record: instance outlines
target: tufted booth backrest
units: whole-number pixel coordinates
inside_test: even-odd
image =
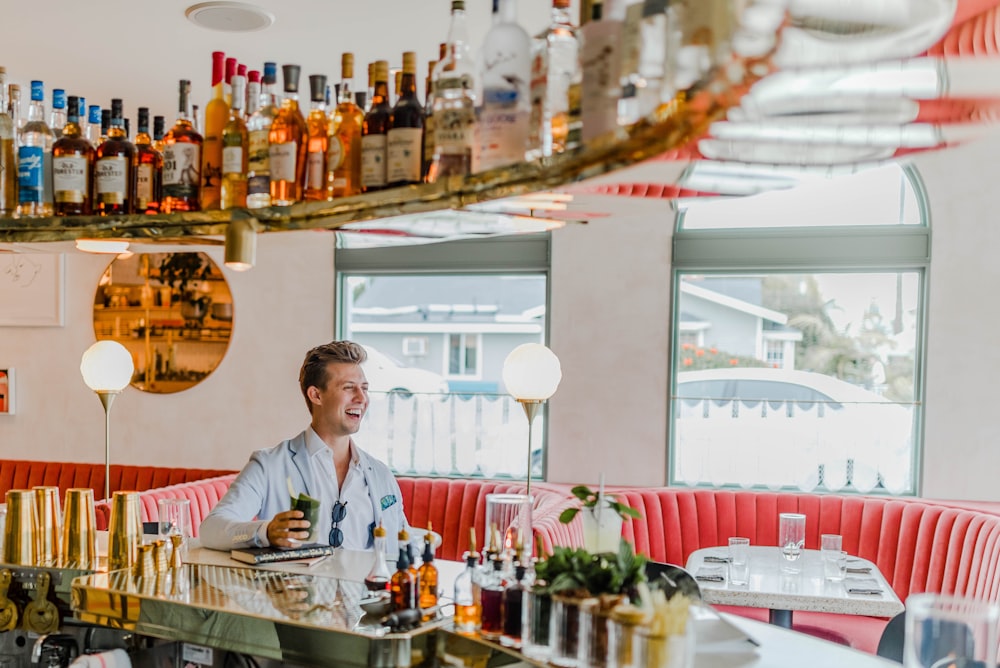
[[[928,591],[1000,601],[1000,517],[978,511],[937,505],[917,499],[735,491],[694,490],[679,488],[613,490],[621,499],[640,511],[645,519],[626,522],[622,535],[634,542],[637,551],[657,561],[684,564],[691,553],[700,548],[725,545],[729,536],[748,536],[757,545],[777,545],[778,514],[782,512],[798,512],[806,514],[806,548],[818,549],[822,533],[842,534],[844,550],[876,563],[902,601],[910,594]]]
[[[431,522],[435,531],[442,535],[442,544],[438,552],[439,559],[459,560],[468,546],[469,527],[475,527],[478,548],[483,548],[485,535],[486,495],[494,493],[525,493],[524,484],[480,480],[399,477],[399,482],[408,519],[412,526],[424,528]],[[582,545],[582,526],[578,517],[569,526],[559,522],[558,517],[563,510],[576,505],[559,488],[532,484],[531,492],[533,496],[532,524],[538,549],[551,553],[553,545]]]

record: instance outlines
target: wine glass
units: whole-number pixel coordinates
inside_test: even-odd
[[[782,571],[790,573],[797,573],[801,571],[801,566],[798,561],[803,549],[805,538],[805,525],[806,515],[797,513],[780,513],[779,518],[779,545],[784,560],[782,564]]]

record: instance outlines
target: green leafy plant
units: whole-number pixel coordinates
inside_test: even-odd
[[[601,498],[598,493],[583,485],[577,485],[571,489],[571,494],[581,501],[581,506],[564,510],[559,517],[560,522],[568,525],[582,508],[595,509]],[[642,519],[641,513],[628,505],[619,501],[612,495],[605,494],[602,499],[606,505],[623,519],[629,518]]]
[[[637,585],[645,580],[645,565],[647,560],[645,556],[635,554],[630,544],[621,539],[617,553],[607,553],[593,554],[582,548],[556,546],[552,555],[536,564],[536,590],[541,592],[582,598],[607,594],[623,594],[634,598]]]

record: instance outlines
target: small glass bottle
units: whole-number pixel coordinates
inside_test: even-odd
[[[54,214],[59,216],[72,215],[89,215],[91,211],[91,174],[94,158],[94,149],[82,135],[78,124],[79,118],[79,97],[70,96],[67,120],[61,136],[53,145],[53,174]]]
[[[302,199],[302,185],[304,178],[307,145],[306,141],[307,135],[306,122],[300,110],[298,99],[298,92],[300,69],[299,65],[282,65],[285,96],[269,130],[269,160],[271,204],[277,206],[284,206],[294,204]]]
[[[245,97],[245,76],[235,75],[231,79],[232,93],[232,101],[227,122],[222,131],[222,163],[221,207],[225,209],[246,207],[247,201],[248,137],[248,132],[243,117],[243,105]]]
[[[416,93],[416,53],[411,51],[403,52],[403,69],[397,102],[391,112],[389,126],[387,133],[387,173],[386,177],[389,187],[396,187],[420,183],[421,180],[424,122],[424,111]]]
[[[337,106],[331,118],[328,153],[328,198],[334,198],[355,195],[361,193],[361,136],[364,117],[364,112],[355,102],[353,92],[354,54],[345,52],[342,56],[342,77],[337,96]]]
[[[409,570],[414,582],[414,594],[415,598],[419,596],[420,586],[419,572],[417,564],[417,553],[415,545],[411,542],[410,537],[407,531],[403,530],[398,533],[398,538],[400,546],[405,545],[409,563]]]
[[[418,571],[419,581],[419,607],[425,611],[435,608],[438,602],[438,570],[434,563],[433,535],[430,522],[428,525],[428,532],[424,538],[424,549],[422,558],[423,562]],[[425,621],[432,618],[436,614],[436,610],[425,614]]]
[[[374,542],[374,563],[364,582],[366,587],[370,591],[385,591],[390,590],[390,586],[391,574],[388,567],[385,553],[386,547],[386,531],[381,524],[373,530]]]
[[[307,149],[303,188],[303,198],[307,201],[321,201],[327,199],[326,179],[329,136],[329,123],[326,102],[327,85],[325,75],[309,75],[311,108],[306,121],[307,132],[306,137]]]
[[[464,633],[477,633],[481,624],[481,592],[478,568],[480,556],[475,549],[474,530],[470,530],[473,539],[470,543],[470,550],[466,552],[463,557],[467,567],[456,577],[454,585],[454,624],[456,631]]]
[[[101,215],[131,214],[134,210],[135,183],[132,169],[135,158],[135,147],[127,138],[124,124],[122,99],[112,99],[111,124],[107,138],[97,148],[95,155],[94,178],[94,212]]]
[[[136,200],[135,211],[141,213],[158,213],[160,206],[160,200],[162,196],[162,176],[163,160],[162,153],[153,147],[152,139],[149,133],[149,109],[141,106],[138,110],[138,118],[137,133],[135,142],[136,154]],[[162,139],[162,122],[159,132]]]
[[[224,52],[216,51],[212,53],[212,96],[205,108],[205,128],[201,156],[201,179],[200,202],[201,210],[221,209],[221,202],[222,153],[223,149],[222,134],[229,115],[229,105],[225,97],[226,81],[224,77],[226,60]],[[235,59],[231,67],[235,70]]]
[[[44,85],[42,81],[31,81],[31,103],[29,107],[28,120],[20,130],[18,152],[19,217],[39,217],[53,215],[51,159],[51,152],[54,141],[53,135],[45,120]]]
[[[525,597],[526,587],[525,582],[526,568],[520,562],[515,565],[514,572],[514,577],[507,585],[503,593],[503,634],[500,639],[501,644],[511,647],[519,647],[521,643],[523,620],[523,604]]]
[[[490,570],[484,574],[481,584],[481,625],[480,634],[485,638],[491,640],[498,640],[504,632],[503,598],[505,587],[505,582],[502,575],[503,561],[498,557],[494,557],[490,565]]]
[[[390,581],[390,587],[393,611],[417,609],[417,590],[412,573],[410,571],[410,562],[406,545],[400,543],[399,554],[397,562],[397,570],[393,575]]]

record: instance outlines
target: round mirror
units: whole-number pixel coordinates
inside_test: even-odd
[[[136,254],[113,260],[101,277],[94,300],[94,327],[97,340],[111,339],[121,343],[132,353],[135,369],[131,385],[140,390],[156,393],[174,393],[193,386],[211,374],[224,357],[230,341],[233,317],[232,295],[220,269],[206,254],[198,252]]]

